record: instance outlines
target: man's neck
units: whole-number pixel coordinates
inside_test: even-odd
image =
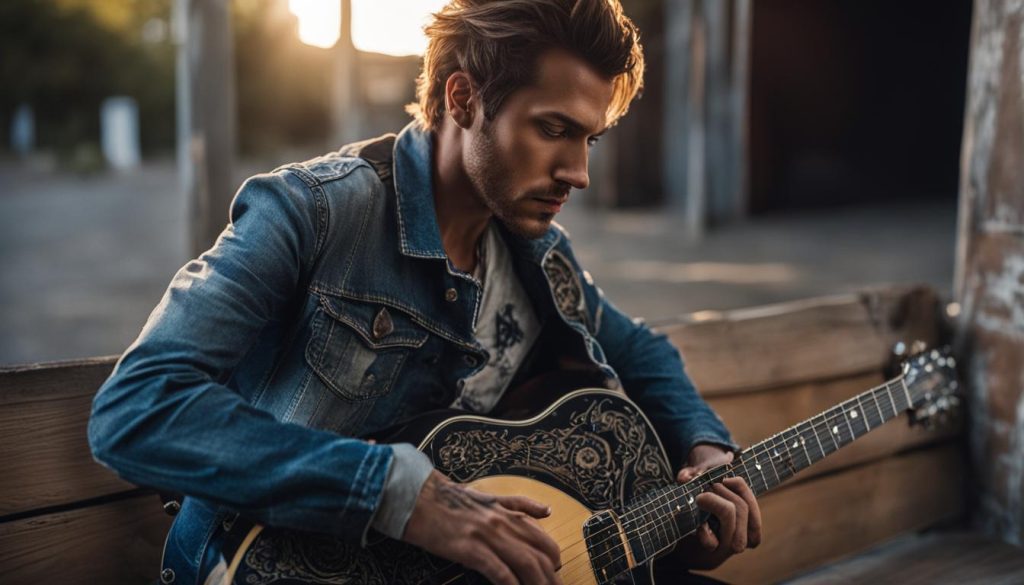
[[[445,120],[433,136],[433,194],[437,219],[443,246],[452,264],[458,269],[471,274],[476,267],[477,257],[476,252],[478,244],[492,217],[492,213],[477,197],[463,167],[461,136],[453,126],[451,120]]]

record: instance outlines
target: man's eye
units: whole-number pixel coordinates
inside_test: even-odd
[[[541,127],[543,132],[548,136],[554,138],[558,138],[565,137],[566,133],[564,128],[558,128],[544,124],[542,124]]]
[[[597,144],[599,140],[599,137],[595,136],[594,136],[587,139],[588,146],[593,146]]]

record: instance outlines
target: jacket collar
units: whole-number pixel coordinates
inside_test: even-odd
[[[447,258],[441,239],[433,197],[432,166],[433,135],[416,122],[407,125],[398,135],[394,149],[394,181],[398,205],[398,220],[401,252],[408,256],[441,259]]]
[[[397,199],[398,221],[401,252],[408,256],[421,258],[446,259],[447,255],[443,247],[434,204],[432,173],[433,134],[425,129],[417,122],[412,122],[405,127],[396,138],[394,150],[394,182]],[[563,230],[553,224],[541,238],[530,240],[513,234],[504,229],[500,230],[515,254],[540,266],[546,254],[561,240]]]

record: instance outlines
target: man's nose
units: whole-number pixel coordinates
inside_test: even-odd
[[[566,153],[566,157],[558,168],[555,173],[554,179],[567,184],[576,189],[584,189],[589,185],[588,164],[588,149],[585,145],[582,149],[574,148],[571,153]]]

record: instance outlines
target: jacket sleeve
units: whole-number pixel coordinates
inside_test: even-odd
[[[642,409],[654,425],[666,449],[671,465],[677,470],[683,468],[691,448],[701,443],[716,444],[734,452],[737,448],[723,422],[699,395],[685,371],[681,356],[665,335],[653,332],[642,320],[630,318],[617,308],[602,294],[598,293],[599,302],[596,338],[605,353],[608,362],[618,374],[626,392]]]
[[[381,497],[393,456],[392,448],[280,421],[247,402],[225,384],[267,323],[286,319],[318,251],[325,202],[293,174],[285,171],[250,178],[235,196],[230,209],[230,222],[211,249],[179,269],[139,336],[124,353],[94,399],[87,435],[95,458],[131,482],[203,498],[270,525],[326,532],[354,541],[362,540]]]

